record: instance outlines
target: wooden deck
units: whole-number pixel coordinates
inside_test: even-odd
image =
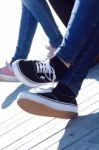
[[[92,69],[90,71],[87,77],[84,81],[82,87],[82,88],[78,96],[77,100],[79,107],[79,116],[77,119],[71,120],[67,120],[55,118],[46,117],[42,117],[29,114],[23,111],[17,106],[16,99],[17,96],[20,92],[29,90],[29,88],[25,86],[20,83],[13,83],[1,82],[0,85],[0,107],[1,105],[0,112],[0,150],[55,150],[99,150],[99,81],[98,83],[99,77],[99,64]]]

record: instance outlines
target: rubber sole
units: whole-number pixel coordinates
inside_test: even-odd
[[[53,117],[67,119],[72,119],[77,117],[78,115],[78,113],[74,112],[69,112],[63,111],[55,110],[44,105],[36,102],[25,99],[20,99],[22,100],[18,100],[17,103],[19,106],[20,107],[25,111],[29,113],[41,116]]]
[[[19,82],[19,80],[15,77],[8,76],[6,75],[1,75],[0,73],[0,81],[5,82]]]

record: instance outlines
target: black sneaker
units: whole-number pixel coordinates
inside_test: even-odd
[[[35,61],[29,60],[31,61],[25,60],[18,60],[13,63],[12,64],[12,68],[14,73],[20,82],[21,82],[27,86],[32,87],[40,86],[50,83],[54,82],[56,79],[56,77],[54,69],[49,63],[44,63],[39,61]]]
[[[57,91],[53,92],[53,91],[49,93],[42,93],[36,94],[28,92],[25,92],[19,95],[17,101],[18,105],[25,111],[32,114],[43,116],[54,117],[59,118],[70,119],[74,118],[78,116],[78,110],[77,103],[75,99],[76,98],[65,96],[67,95],[64,95],[58,91],[56,92]]]

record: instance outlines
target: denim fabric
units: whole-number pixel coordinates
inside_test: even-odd
[[[79,53],[83,50],[83,46],[84,46],[86,42],[89,38],[92,33],[93,32],[96,25],[98,13],[98,0],[76,0],[72,12],[69,23],[68,24],[66,32],[65,37],[62,44],[58,54],[56,55],[59,57],[63,59],[64,61],[74,63]]]
[[[11,61],[11,63],[18,59],[26,59],[28,56],[30,49],[32,41],[33,38],[36,30],[37,24],[37,22],[33,16],[23,4],[22,6],[22,14],[20,24],[20,28],[19,32],[18,41],[15,53]]]
[[[23,0],[22,3],[22,13],[20,26],[19,37],[15,54],[13,58],[12,57],[12,62],[18,59],[26,59],[30,50],[31,44],[33,39],[37,26],[38,21],[42,26],[49,40],[51,46],[56,48],[61,44],[62,40],[62,36],[58,28],[58,27],[55,22],[48,5],[45,0]]]
[[[76,0],[76,2],[73,11],[67,30],[65,37],[64,42],[60,49],[60,50],[57,55],[59,57],[65,60],[66,61],[68,60],[74,63],[65,73],[64,75],[59,82],[59,83],[63,84],[67,86],[77,95],[81,87],[81,85],[88,72],[89,68],[96,56],[99,52],[99,0]],[[75,11],[75,15],[74,13]]]

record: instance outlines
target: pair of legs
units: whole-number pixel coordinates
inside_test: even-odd
[[[92,66],[93,61],[99,52],[99,11],[98,7],[99,5],[99,1],[97,0],[76,0],[69,23],[67,27],[67,31],[63,42],[56,56],[51,59],[49,67],[47,69],[47,65],[37,61],[26,61],[22,60],[14,62],[12,65],[14,72],[20,81],[29,86],[30,81],[31,82],[30,86],[35,87],[36,85],[40,85],[41,83],[45,84],[45,83],[54,81],[58,80],[58,85],[54,88],[53,88],[52,92],[39,94],[35,94],[30,92],[26,92],[19,95],[18,100],[18,105],[24,110],[30,113],[36,114],[38,115],[58,117],[63,118],[71,118],[77,116],[78,113],[77,106],[76,98],[78,94],[81,87],[83,81],[87,74],[90,67],[91,64]],[[63,62],[66,62],[68,61],[72,64],[70,68],[68,70]],[[30,74],[31,71],[31,76]]]
[[[37,24],[40,23],[49,40],[51,47],[56,48],[61,44],[62,40],[62,36],[58,28],[52,15],[48,5],[46,1],[44,0],[22,0],[22,14],[20,27],[19,36],[18,40],[17,47],[14,57],[13,57],[11,62],[15,61],[16,60],[21,58],[22,59],[26,59],[29,53],[33,38],[35,34],[37,28]]]
[[[35,34],[37,28],[37,24],[40,23],[49,40],[50,45],[49,49],[52,50],[52,55],[53,53],[53,51],[57,49],[60,45],[62,41],[62,36],[59,30],[57,25],[56,24],[49,7],[46,1],[47,0],[22,0],[22,14],[20,24],[19,35],[16,50],[14,55],[11,60],[10,64],[16,60],[21,59],[26,59],[28,56],[31,46],[33,38]],[[16,80],[10,66],[8,64],[8,67],[1,68],[0,71],[0,79],[2,79],[10,81],[14,81]]]

